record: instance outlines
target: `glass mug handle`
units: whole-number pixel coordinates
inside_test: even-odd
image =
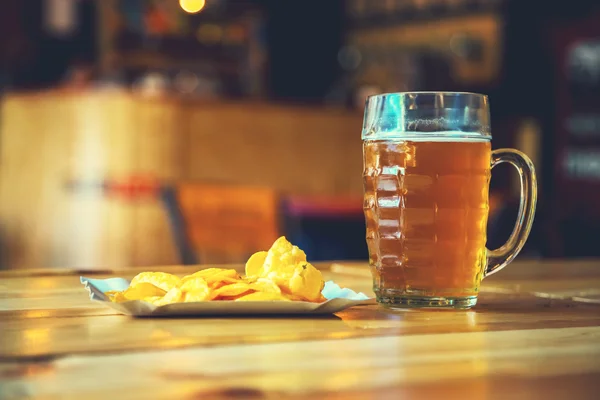
[[[523,153],[514,149],[498,149],[492,152],[491,166],[492,168],[501,163],[508,163],[514,166],[518,170],[520,181],[520,204],[516,224],[509,238],[505,244],[499,248],[494,250],[487,250],[487,265],[484,276],[486,277],[501,270],[513,260],[522,249],[529,235],[532,225],[534,217],[537,199],[537,182],[534,165],[530,159]]]

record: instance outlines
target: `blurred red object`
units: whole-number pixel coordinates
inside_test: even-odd
[[[106,191],[108,195],[122,198],[128,200],[135,200],[143,198],[155,198],[158,196],[160,188],[160,182],[155,177],[147,175],[134,175],[124,180],[110,181],[106,181]]]

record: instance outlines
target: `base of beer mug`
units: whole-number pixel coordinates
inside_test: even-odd
[[[476,305],[477,301],[477,296],[454,297],[434,296],[409,295],[403,294],[403,295],[391,293],[392,291],[388,289],[386,290],[376,291],[376,298],[378,303],[386,307],[396,309],[419,308],[454,309],[469,309]]]

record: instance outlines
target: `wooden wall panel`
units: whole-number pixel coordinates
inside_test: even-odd
[[[360,136],[362,120],[360,115],[336,111],[305,109],[300,108],[226,105],[192,108],[191,113],[190,163],[189,172],[191,179],[271,186],[284,193],[303,194],[362,194],[361,172],[362,168],[362,154]]]
[[[104,266],[143,266],[178,263],[166,215],[158,198],[128,199],[112,196],[101,188],[102,181],[126,181],[137,175],[149,176],[163,183],[192,181],[267,186],[282,194],[361,194],[361,116],[336,110],[252,104],[226,104],[141,98],[117,92],[74,93],[49,92],[34,94],[8,96],[3,100],[0,130],[0,212],[1,268],[51,267],[96,268]],[[69,189],[69,182],[78,184]]]

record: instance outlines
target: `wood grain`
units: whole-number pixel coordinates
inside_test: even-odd
[[[394,336],[338,340],[298,341],[292,344],[278,343],[191,348],[157,352],[75,356],[38,364],[38,370],[13,371],[19,364],[5,364],[5,374],[13,375],[3,388],[6,392],[25,390],[38,396],[64,396],[94,398],[128,395],[133,398],[203,398],[207,395],[241,393],[263,397],[302,396],[306,398],[335,392],[371,391],[425,385],[437,386],[449,382],[480,380],[485,377],[516,377],[533,381],[558,375],[564,377],[586,374],[600,375],[600,345],[600,327],[555,329],[494,332],[455,333],[420,336]],[[483,379],[479,385],[466,385],[471,389],[468,398],[489,398],[488,384]],[[598,387],[597,383],[589,382],[585,393],[590,399]],[[501,394],[511,395],[510,384]]]
[[[594,293],[600,285],[600,271],[596,260],[568,263],[516,262],[484,282],[478,305],[470,311],[391,311],[375,306],[355,307],[334,315],[321,317],[182,318],[138,319],[119,315],[98,303],[91,303],[78,281],[78,275],[64,272],[51,275],[3,273],[0,287],[0,398],[79,398],[98,399],[108,397],[190,399],[244,398],[310,398],[347,399],[415,397],[419,398],[520,399],[596,398],[600,385],[600,305],[551,297],[566,292]],[[326,278],[369,294],[370,278],[359,272],[367,268],[364,264],[332,265],[321,264]],[[176,266],[159,268],[180,274],[190,271],[187,267]],[[100,276],[131,276],[138,271],[131,269]]]

